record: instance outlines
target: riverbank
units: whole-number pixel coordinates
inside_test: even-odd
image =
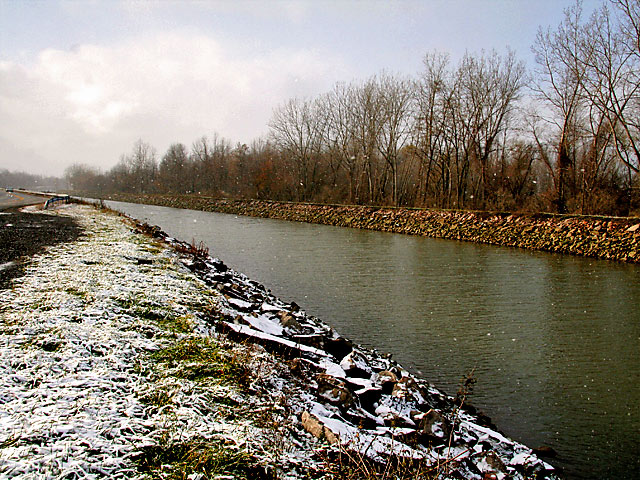
[[[251,216],[365,229],[465,241],[598,258],[640,264],[640,218],[565,216],[546,214],[517,214],[432,210],[380,207],[323,205],[251,200],[223,200],[191,195],[149,195],[116,194],[108,196],[111,200]]]
[[[60,207],[54,215],[73,219],[84,231],[80,238],[53,246],[29,260],[23,277],[13,280],[9,289],[1,290],[0,395],[4,407],[0,415],[0,472],[7,478],[55,477],[84,478],[364,478],[515,478],[554,478],[553,470],[528,448],[504,437],[465,401],[473,380],[462,386],[459,398],[448,397],[388,358],[353,344],[321,321],[274,297],[263,287],[207,255],[206,248],[168,238],[160,229],[82,206]]]

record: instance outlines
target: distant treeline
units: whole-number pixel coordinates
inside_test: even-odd
[[[65,176],[74,190],[98,194],[113,192],[146,193],[195,193],[229,197],[357,204],[379,204],[466,209],[547,211],[626,215],[640,212],[640,0],[615,0],[605,3],[590,18],[584,18],[579,4],[566,10],[563,22],[556,29],[540,29],[533,47],[538,67],[530,73],[513,52],[468,54],[454,65],[445,54],[431,53],[424,57],[424,69],[415,79],[385,72],[362,81],[336,84],[332,90],[315,98],[294,98],[274,109],[268,137],[247,144],[235,144],[217,135],[199,138],[190,146],[174,143],[160,158],[152,146],[140,140],[110,171],[103,173],[79,164],[68,169]]]
[[[6,169],[2,169],[0,172],[0,187],[9,188],[19,188],[39,190],[50,190],[54,191],[68,188],[68,184],[66,179],[51,176],[49,177],[21,172],[11,172]]]

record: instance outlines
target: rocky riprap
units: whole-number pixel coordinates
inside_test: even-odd
[[[441,238],[591,257],[635,263],[640,263],[640,218],[598,217],[544,214],[521,214],[379,207],[328,205],[252,200],[224,200],[192,195],[149,195],[115,194],[109,198],[121,201],[279,219]]]
[[[290,379],[283,382],[299,386],[289,390],[291,397],[287,402],[295,415],[296,425],[341,451],[356,452],[356,458],[362,458],[384,467],[392,462],[415,462],[427,478],[501,479],[557,478],[553,467],[538,458],[530,448],[509,439],[499,432],[489,419],[465,401],[466,390],[473,381],[469,378],[456,397],[448,396],[425,381],[413,375],[387,356],[355,344],[318,319],[306,314],[294,303],[286,303],[273,296],[264,286],[228,268],[222,261],[210,257],[204,248],[170,238],[158,227],[138,223],[138,230],[170,244],[185,255],[182,262],[209,286],[222,294],[214,324],[218,331],[240,342],[260,345],[273,355],[287,363]]]

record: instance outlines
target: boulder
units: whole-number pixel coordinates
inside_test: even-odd
[[[424,398],[416,381],[412,377],[406,376],[400,379],[393,387],[391,395],[400,400],[413,401],[419,404],[424,403]]]
[[[419,429],[422,434],[425,435],[431,439],[437,439],[441,441],[446,441],[449,437],[451,430],[451,428],[448,422],[438,411],[431,409],[421,418],[419,425]]]
[[[407,427],[415,427],[412,422],[409,418],[405,418],[401,413],[391,406],[382,404],[375,409],[375,413],[379,418],[383,420],[384,424],[389,427],[398,427],[402,428]]]
[[[353,405],[353,396],[346,383],[339,379],[326,374],[320,374],[316,376],[316,381],[318,385],[318,395],[331,404],[344,409],[347,409]]]
[[[302,329],[300,323],[296,320],[294,316],[287,312],[281,311],[279,314],[280,323],[283,327],[298,330]]]
[[[338,442],[337,436],[329,429],[325,426],[312,414],[306,411],[304,411],[301,416],[301,421],[303,428],[314,436],[319,439],[326,439],[329,443],[333,444]]]
[[[337,336],[338,337],[326,339],[325,343],[324,348],[326,352],[338,359],[342,358],[349,354],[353,349],[353,343],[349,340],[343,337]]]
[[[391,371],[386,370],[377,373],[374,377],[374,382],[381,387],[383,392],[386,394],[391,394],[398,380],[397,376]]]
[[[365,356],[357,350],[353,350],[340,361],[340,365],[346,373],[350,376],[364,378],[371,378],[372,370]]]

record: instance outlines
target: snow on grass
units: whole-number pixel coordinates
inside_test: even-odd
[[[254,427],[244,420],[235,423],[221,420],[226,405],[238,401],[233,387],[221,385],[214,376],[211,380],[177,378],[152,359],[154,354],[186,338],[208,333],[209,326],[201,318],[208,305],[216,301],[216,295],[176,262],[175,254],[135,233],[116,216],[103,214],[87,207],[65,208],[62,214],[74,215],[87,232],[77,242],[56,246],[33,258],[26,268],[25,276],[15,281],[12,289],[1,291],[0,357],[0,475],[4,478],[140,478],[141,453],[153,448],[164,450],[206,439],[218,439],[213,444],[243,445]],[[151,263],[137,261],[154,253]],[[146,469],[160,468],[146,460]]]

